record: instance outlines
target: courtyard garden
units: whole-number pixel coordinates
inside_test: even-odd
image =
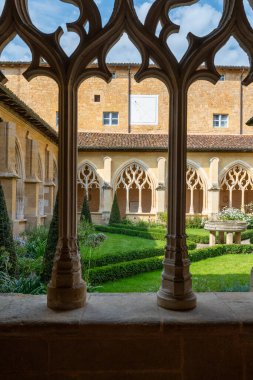
[[[84,200],[83,208],[78,228],[78,243],[83,271],[83,276],[90,292],[154,292],[158,290],[161,280],[162,263],[164,255],[166,229],[163,219],[159,223],[137,222],[131,222],[127,220],[121,220],[117,209],[112,211],[109,225],[92,225],[87,200]],[[0,225],[0,293],[45,294],[51,275],[54,254],[58,237],[58,202],[56,201],[54,215],[50,227],[43,226],[28,230],[13,239],[6,209],[2,197],[2,211]],[[250,272],[253,265],[253,231],[251,227],[242,233],[243,244],[217,244],[213,247],[208,246],[209,238],[209,232],[203,228],[203,220],[199,218],[192,218],[187,221],[187,244],[193,278],[193,290],[198,292],[241,291],[249,291],[250,283]],[[222,215],[227,213],[226,209]]]

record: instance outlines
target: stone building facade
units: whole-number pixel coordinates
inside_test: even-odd
[[[85,190],[88,194],[93,218],[98,223],[107,223],[110,213],[114,193],[117,191],[122,216],[137,220],[141,219],[152,220],[157,219],[157,214],[166,210],[167,200],[166,184],[168,137],[169,95],[166,86],[154,78],[138,84],[133,78],[138,68],[137,64],[110,65],[113,76],[111,83],[107,84],[100,79],[92,78],[83,83],[79,90],[79,148],[77,177],[78,189],[78,211],[80,211]],[[253,84],[246,89],[240,84],[248,68],[241,67],[220,67],[221,80],[215,85],[205,82],[196,82],[188,91],[188,157],[186,178],[187,190],[187,214],[213,217],[223,206],[232,206],[245,210],[247,205],[253,201],[253,129],[245,123],[252,116],[253,92]],[[0,90],[0,139],[1,149],[0,153],[1,179],[6,195],[9,211],[14,223],[15,231],[20,231],[29,224],[38,225],[50,219],[57,185],[57,101],[58,93],[56,84],[49,78],[36,78],[29,83],[21,76],[29,65],[25,63],[7,63],[1,63],[1,69],[8,80],[6,87],[1,85]]]

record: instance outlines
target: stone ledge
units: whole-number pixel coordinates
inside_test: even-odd
[[[46,308],[46,296],[0,295],[0,344],[1,350],[0,361],[1,375],[4,380],[110,380],[138,380],[204,380],[252,380],[253,372],[252,354],[253,350],[253,293],[212,293],[198,294],[198,305],[195,310],[184,312],[175,312],[161,309],[156,304],[156,294],[90,294],[88,300],[88,304],[82,309],[66,312],[55,312]]]

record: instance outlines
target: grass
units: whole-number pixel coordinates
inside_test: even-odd
[[[193,290],[197,292],[209,292],[213,291],[217,292],[228,291],[249,291],[250,272],[253,265],[253,254],[241,255],[228,255],[200,261],[192,264],[191,267],[191,272],[193,276]],[[97,291],[100,292],[110,292],[114,293],[121,292],[156,292],[160,286],[161,278],[161,271],[154,271],[129,278],[106,283],[99,287]]]
[[[126,252],[134,250],[135,248],[139,249],[152,248],[162,248],[166,245],[164,241],[151,240],[137,237],[132,237],[124,235],[120,235],[108,233],[106,233],[107,239],[98,247],[92,250],[92,258],[99,258],[111,254],[119,252]],[[87,257],[88,257],[91,248],[85,247],[81,247],[81,255]]]

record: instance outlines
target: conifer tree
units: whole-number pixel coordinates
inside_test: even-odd
[[[48,283],[50,281],[51,277],[54,259],[55,254],[59,235],[59,205],[58,192],[57,194],[54,207],[53,216],[52,220],[50,224],[48,236],[43,261],[42,271],[41,278],[44,283]]]
[[[116,191],[114,197],[109,221],[109,225],[114,224],[120,223],[121,221],[120,211],[119,209],[117,197]]]
[[[8,213],[2,185],[0,183],[0,248],[9,254],[8,261],[9,265],[8,266],[8,270],[9,274],[14,274],[16,269],[16,261],[17,261],[14,241],[13,238],[11,223]]]
[[[88,198],[86,192],[85,193],[84,198],[83,205],[81,213],[80,221],[84,220],[90,224],[92,224],[92,220],[90,211]]]

